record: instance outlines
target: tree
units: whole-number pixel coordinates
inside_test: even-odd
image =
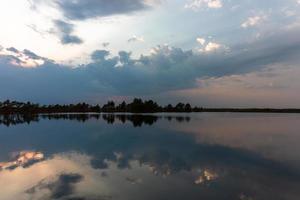
[[[192,112],[192,108],[190,104],[188,102],[185,106],[184,111],[187,112]]]
[[[176,112],[183,112],[184,110],[185,104],[181,103],[178,103],[175,108]]]
[[[103,112],[114,112],[115,110],[115,103],[112,101],[108,101],[108,103],[103,106],[102,109]]]

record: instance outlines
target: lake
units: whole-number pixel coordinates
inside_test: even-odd
[[[46,200],[50,199],[71,200],[179,200],[185,199],[190,200],[278,200],[300,200],[300,114],[209,113],[170,114],[165,113],[152,115],[99,114],[72,114],[29,116],[0,116],[0,200]]]

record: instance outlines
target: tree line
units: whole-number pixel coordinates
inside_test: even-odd
[[[194,111],[199,108],[192,108],[190,104],[179,103],[174,106],[170,104],[164,107],[159,105],[152,100],[148,100],[144,101],[141,99],[136,98],[130,103],[126,103],[124,100],[121,104],[117,104],[113,101],[109,101],[101,107],[99,104],[95,105],[91,105],[83,102],[84,103],[61,105],[58,104],[54,105],[42,105],[36,104],[29,102],[24,103],[24,102],[13,101],[7,100],[3,102],[0,102],[0,114],[25,113],[71,113],[86,113],[90,112],[101,113],[103,112],[112,113],[120,112],[118,113],[146,113],[169,112],[190,112]]]
[[[101,107],[98,103],[97,105],[92,105],[85,103],[62,105],[58,104],[54,105],[42,105],[36,104],[29,102],[24,103],[24,102],[13,101],[7,100],[3,102],[0,102],[0,114],[32,114],[55,113],[153,113],[166,112],[170,113],[174,112],[178,113],[183,112],[189,113],[190,112],[255,112],[278,113],[300,113],[300,109],[283,109],[261,108],[249,108],[245,109],[241,108],[213,108],[193,107],[188,103],[179,103],[175,105],[170,104],[166,106],[161,106],[157,103],[152,100],[148,100],[144,101],[136,97],[132,102],[128,103],[124,101],[118,105],[113,101],[109,101]]]

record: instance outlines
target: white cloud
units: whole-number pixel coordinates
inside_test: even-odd
[[[220,47],[221,49],[223,45],[222,45],[218,43],[213,42],[209,42],[203,49],[200,49],[201,52],[205,52],[209,53],[210,52],[214,52],[220,49]]]
[[[207,4],[209,8],[221,8],[223,5],[221,1],[222,0],[209,0]]]
[[[265,18],[265,16],[252,16],[254,17],[249,17],[246,21],[241,24],[241,27],[246,28],[256,26],[260,24]]]
[[[170,47],[169,44],[165,43],[167,44],[159,45],[151,49],[150,52],[151,55],[157,55],[161,53],[163,53],[165,55],[169,55],[173,52],[171,51],[175,48]]]
[[[221,50],[228,50],[228,48],[226,46],[216,42],[211,41],[212,37],[210,37],[212,36],[208,37],[208,39],[200,37],[199,36],[196,40],[201,46],[198,50],[199,52],[204,53],[210,53],[215,52]]]
[[[132,37],[128,39],[128,42],[145,42],[144,38],[141,36],[139,37],[135,35],[132,36]]]
[[[192,10],[197,10],[204,7],[216,9],[223,7],[223,5],[222,0],[193,0],[191,1],[185,5],[185,8],[194,9]]]
[[[205,38],[198,37],[196,40],[199,44],[204,45],[206,41]]]

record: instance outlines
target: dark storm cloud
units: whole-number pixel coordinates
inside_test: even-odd
[[[152,54],[148,56],[142,56],[137,59],[133,59],[130,52],[120,51],[117,56],[113,56],[109,51],[103,50],[94,51],[91,56],[92,61],[88,64],[75,68],[65,66],[56,64],[52,61],[44,59],[44,64],[36,68],[24,68],[15,66],[10,62],[19,58],[9,55],[0,55],[0,84],[7,86],[0,89],[2,99],[10,98],[22,100],[30,100],[40,102],[70,102],[93,99],[95,96],[104,95],[102,96],[121,95],[131,96],[140,95],[150,95],[174,90],[187,89],[197,87],[197,80],[203,78],[243,74],[261,70],[270,65],[282,62],[294,62],[297,56],[300,52],[300,40],[296,31],[293,33],[289,33],[288,37],[284,34],[271,37],[251,43],[234,47],[228,52],[200,53],[167,46],[162,46],[155,48]],[[25,53],[34,57],[39,57],[26,51]]]
[[[61,20],[53,20],[54,24],[57,29],[57,34],[60,38],[62,44],[79,44],[83,43],[82,39],[77,36],[73,35],[72,34],[74,30],[74,25]]]
[[[114,15],[122,14],[126,14],[145,9],[149,8],[149,5],[145,3],[145,0],[79,0],[75,1],[69,0],[57,0],[56,3],[63,12],[65,16],[69,19],[74,20],[82,20],[99,17]]]

